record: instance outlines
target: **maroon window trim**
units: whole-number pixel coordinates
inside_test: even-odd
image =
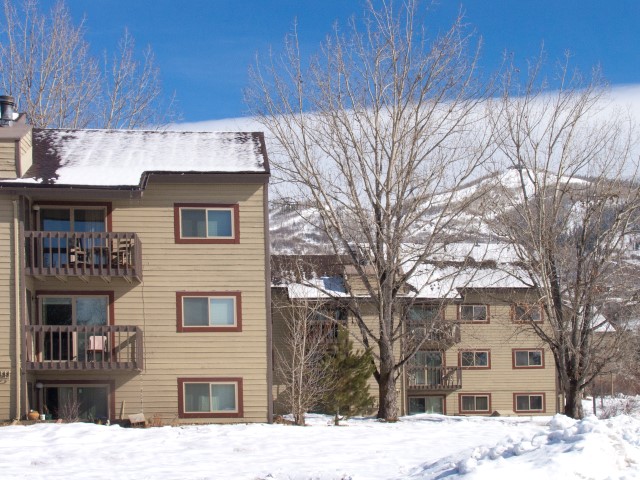
[[[544,349],[540,348],[513,348],[512,351],[512,369],[545,369],[545,360]],[[541,352],[541,365],[527,366],[520,366],[516,365],[516,352],[533,352],[532,351]]]
[[[174,235],[176,244],[240,244],[240,239],[239,204],[212,204],[190,203],[181,203],[179,204],[174,204]],[[203,209],[205,210],[209,208],[232,209],[234,234],[233,238],[181,238],[180,208]]]
[[[460,414],[477,414],[481,415],[490,414],[492,409],[492,402],[491,393],[481,393],[483,392],[476,393],[471,392],[467,393],[458,393],[458,409]],[[462,401],[462,397],[466,397],[464,396],[469,396],[478,397],[480,396],[488,398],[488,410],[477,410],[471,411],[467,410],[463,410],[462,405],[463,405]]]
[[[41,317],[40,298],[50,296],[66,296],[70,297],[77,296],[104,296],[108,297],[108,315],[109,313],[108,325],[115,325],[115,310],[114,291],[74,291],[64,290],[60,291],[58,290],[52,291],[38,290],[35,292],[36,304],[37,306],[35,316],[37,325],[40,325],[42,320]]]
[[[459,304],[457,310],[457,318],[458,322],[466,324],[490,324],[491,316],[490,309],[490,305],[486,304],[472,303]],[[461,311],[462,307],[476,307],[481,306],[486,308],[486,320],[466,320],[462,319]]]
[[[203,292],[176,292],[176,316],[177,320],[176,327],[177,332],[242,332],[242,309],[241,292],[237,291],[229,291]],[[183,325],[183,297],[235,297],[235,306],[236,326],[201,326],[195,327]]]
[[[546,396],[544,392],[513,392],[513,411],[517,413],[546,413]],[[542,410],[517,410],[517,396],[542,396]]]
[[[62,380],[37,379],[32,383],[34,385],[39,382],[45,386],[84,385],[108,385],[108,410],[109,408],[108,416],[111,421],[115,421],[116,417],[115,412],[116,412],[115,385],[115,380],[76,380],[74,379]]]
[[[461,369],[466,370],[487,370],[491,369],[491,349],[465,349],[459,350],[458,357],[458,365]],[[462,354],[468,352],[487,352],[487,358],[488,362],[487,366],[463,366],[462,361]]]
[[[542,308],[542,305],[534,303],[516,303],[511,305],[511,319],[512,323],[521,324],[526,324],[531,323],[540,324],[544,323],[544,312]],[[539,314],[540,319],[536,321],[520,320],[516,319],[516,308],[518,306],[530,308],[537,306]]]
[[[112,232],[112,202],[80,202],[58,201],[39,201],[33,203],[32,207],[36,205],[40,206],[45,208],[49,206],[58,207],[84,207],[82,206],[91,207],[106,207],[106,226],[107,232]],[[35,221],[34,223],[35,229],[39,228],[39,225],[35,225]]]
[[[240,377],[206,377],[188,378],[182,377],[177,379],[178,393],[178,418],[241,418],[244,416],[243,409],[243,379]],[[210,412],[185,412],[184,407],[184,383],[235,383],[237,396],[237,412],[228,413]]]

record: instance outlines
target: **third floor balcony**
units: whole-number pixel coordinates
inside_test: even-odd
[[[125,232],[67,232],[45,231],[26,231],[24,235],[25,249],[25,274],[37,277],[77,277],[87,280],[91,277],[100,277],[107,280],[113,277],[121,277],[128,281],[142,281],[142,246],[137,234]]]

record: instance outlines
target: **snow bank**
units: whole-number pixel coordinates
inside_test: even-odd
[[[155,479],[346,480],[463,478],[476,479],[495,478],[540,479],[604,478],[627,479],[640,478],[640,420],[624,415],[603,421],[592,417],[578,422],[559,415],[552,417],[506,418],[447,417],[436,415],[418,415],[404,418],[398,423],[381,423],[371,419],[351,419],[346,426],[331,427],[331,417],[309,416],[309,427],[258,424],[216,425],[128,429],[87,424],[14,426],[0,428],[0,470],[2,479],[82,479],[86,478]]]

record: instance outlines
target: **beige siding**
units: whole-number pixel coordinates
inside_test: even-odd
[[[514,415],[514,393],[529,393],[544,394],[546,411],[539,414],[552,414],[556,412],[556,385],[555,366],[552,354],[534,333],[524,326],[511,322],[511,302],[526,302],[527,298],[520,295],[491,292],[468,294],[464,303],[488,305],[490,317],[488,323],[476,324],[461,323],[461,340],[444,351],[444,365],[448,367],[459,367],[459,354],[461,350],[489,350],[491,365],[489,369],[462,369],[462,388],[457,390],[419,392],[407,389],[405,376],[401,376],[397,384],[401,414],[408,413],[408,396],[439,396],[444,398],[445,413],[450,414],[460,414],[459,395],[475,393],[491,395],[490,413],[496,411],[502,415]],[[513,349],[540,349],[544,349],[544,369],[513,369]],[[281,319],[274,310],[273,315],[274,350],[278,349],[283,341],[277,337],[284,334],[283,328],[279,323]],[[362,309],[369,326],[376,330],[377,318],[372,305],[362,301]],[[446,320],[454,322],[458,321],[458,305],[451,304],[446,307],[445,316]],[[363,349],[360,332],[353,320],[350,325],[355,348]],[[378,385],[373,377],[369,381],[370,392],[374,397],[378,398]],[[277,398],[278,386],[274,384],[274,398]],[[400,356],[399,343],[396,357]]]
[[[459,364],[459,352],[466,349],[473,350],[490,350],[490,369],[462,369],[462,389],[447,396],[447,413],[460,414],[459,394],[472,393],[487,393],[491,395],[490,412],[496,411],[502,415],[515,415],[513,393],[542,393],[545,397],[545,411],[539,414],[556,414],[556,383],[555,366],[551,352],[544,345],[536,334],[527,327],[511,322],[511,304],[494,300],[489,304],[490,314],[489,324],[461,324],[461,342],[446,352],[446,365],[454,366]],[[542,349],[544,353],[544,368],[513,369],[513,352],[514,348],[523,349]],[[473,303],[482,303],[483,298],[476,298]]]
[[[12,197],[2,197],[0,204],[0,303],[3,307],[0,311],[0,356],[0,372],[9,372],[9,379],[0,381],[0,419],[11,419],[15,410],[16,377],[15,348],[16,341],[15,332],[15,313],[14,290],[13,255],[14,246],[12,238],[13,224],[13,212]]]
[[[19,176],[23,176],[27,170],[31,167],[32,163],[32,135],[24,135],[19,142],[19,149],[20,153],[19,158],[19,165],[18,172]]]
[[[53,278],[36,284],[38,290],[114,291],[115,301],[115,325],[138,325],[144,331],[144,356],[145,368],[143,372],[111,375],[61,374],[32,375],[32,379],[116,379],[115,401],[117,418],[123,405],[125,415],[143,412],[148,417],[159,416],[166,424],[177,419],[178,411],[177,378],[218,377],[237,377],[243,380],[243,417],[228,419],[183,419],[185,423],[220,421],[218,422],[268,421],[267,362],[267,327],[265,299],[265,237],[263,217],[263,185],[187,185],[150,182],[141,199],[113,201],[112,228],[114,232],[136,232],[142,244],[144,282],[129,284],[120,278],[112,278],[109,284],[98,278],[92,278],[85,282],[79,279],[69,279],[65,284]],[[212,244],[176,244],[174,237],[174,203],[239,203],[240,243],[228,245]],[[176,291],[202,292],[219,291],[241,291],[242,313],[242,332],[176,332]]]
[[[16,140],[10,139],[0,140],[0,178],[16,178]]]

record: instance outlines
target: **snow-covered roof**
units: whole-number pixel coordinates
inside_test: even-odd
[[[305,283],[292,283],[287,286],[288,294],[290,298],[315,298],[319,299],[326,298],[331,298],[346,297],[347,295],[343,280],[338,277],[321,277],[306,281]]]
[[[33,164],[23,177],[1,182],[83,186],[139,186],[146,172],[181,173],[269,173],[269,168],[262,134],[253,132],[187,132],[169,131],[33,129]]]
[[[509,271],[497,268],[461,268],[456,266],[442,267],[436,267],[432,265],[424,265],[407,281],[416,291],[416,297],[426,299],[460,298],[460,289],[523,288],[530,288],[521,278],[526,278],[523,273],[519,276],[512,266]]]

